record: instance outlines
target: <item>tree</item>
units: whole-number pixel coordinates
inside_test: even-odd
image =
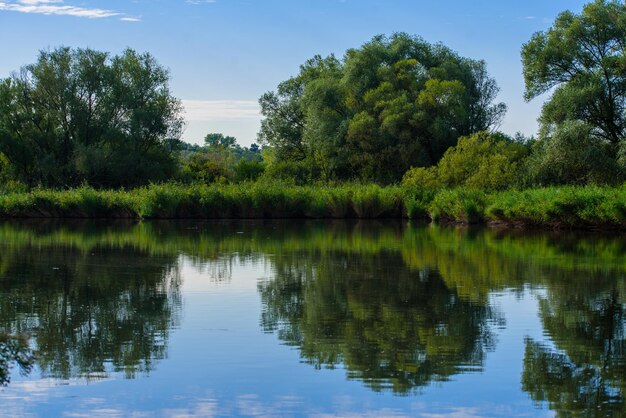
[[[210,133],[205,136],[204,142],[207,146],[214,149],[221,148],[226,149],[230,149],[236,145],[236,138],[231,136],[226,136],[220,133]]]
[[[597,0],[584,6],[582,13],[578,15],[568,11],[561,13],[548,31],[535,33],[531,40],[523,46],[522,53],[526,89],[525,98],[530,100],[542,94],[553,91],[552,95],[545,105],[540,119],[544,136],[549,136],[557,126],[567,120],[578,120],[586,123],[593,128],[593,136],[597,139],[612,145],[614,153],[626,134],[626,3],[614,0]]]
[[[305,110],[302,103],[302,96],[306,85],[314,80],[331,75],[338,74],[340,69],[340,62],[332,55],[324,59],[318,55],[306,61],[300,68],[299,74],[279,84],[276,92],[267,92],[259,100],[262,115],[264,116],[258,136],[259,143],[269,145],[275,148],[281,160],[285,159],[298,161],[307,159],[310,153],[303,141],[303,136],[305,124]]]
[[[182,133],[181,103],[170,94],[168,84],[169,74],[150,54],[140,54],[130,49],[116,56],[88,49],[59,48],[52,51],[42,51],[36,63],[23,67],[20,72],[0,82],[0,152],[5,155],[15,176],[31,185],[57,186],[73,186],[86,182],[98,186],[131,186],[169,178],[175,169],[172,146]]]
[[[299,75],[279,85],[278,93],[267,93],[261,100],[264,119],[259,137],[279,150],[275,156],[277,161],[292,159],[303,161],[315,166],[324,179],[364,179],[388,183],[398,181],[409,167],[435,165],[448,147],[455,145],[458,137],[497,127],[506,109],[505,104],[492,104],[498,92],[496,82],[488,76],[484,62],[463,58],[442,45],[432,45],[419,38],[400,33],[389,37],[377,36],[359,48],[348,50],[341,61],[332,56],[325,59],[317,56],[302,66]]]

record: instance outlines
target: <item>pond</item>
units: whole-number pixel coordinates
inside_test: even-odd
[[[588,416],[617,416],[625,413],[626,367],[626,238],[612,234],[504,231],[415,225],[399,222],[293,221],[157,222],[125,223],[97,222],[6,222],[0,226],[0,416],[387,416],[462,417],[583,415]]]

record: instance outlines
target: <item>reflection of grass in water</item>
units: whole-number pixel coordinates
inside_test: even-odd
[[[76,224],[31,222],[20,224],[0,223],[0,241],[5,249],[18,248],[26,245],[45,246],[63,245],[87,253],[96,247],[111,248],[132,248],[149,254],[173,256],[181,253],[209,260],[228,253],[249,254],[296,252],[341,252],[357,254],[375,254],[382,251],[401,252],[408,266],[445,265],[440,260],[461,259],[473,265],[483,264],[481,271],[489,271],[488,262],[481,263],[481,259],[488,258],[490,263],[523,262],[527,264],[572,269],[594,270],[601,269],[626,270],[626,238],[610,234],[593,234],[504,231],[443,227],[424,228],[399,222],[383,223],[372,221],[349,222],[339,221],[218,221],[214,222],[145,222],[102,225],[90,222]]]

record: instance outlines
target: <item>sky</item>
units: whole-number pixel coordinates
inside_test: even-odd
[[[524,87],[520,54],[521,47],[536,32],[548,29],[555,17],[564,10],[579,12],[587,0],[228,0],[0,0],[0,78],[7,77],[22,66],[34,62],[40,50],[64,46],[96,49],[116,54],[129,47],[141,52],[149,52],[170,71],[172,93],[184,102],[187,124],[183,139],[193,143],[201,143],[208,132],[219,132],[236,137],[241,145],[248,145],[255,141],[261,118],[257,101],[264,92],[274,90],[279,83],[298,73],[299,65],[316,54],[342,56],[347,49],[358,47],[376,35],[403,32],[419,36],[432,43],[441,42],[466,57],[486,60],[489,71],[501,88],[498,100],[506,103],[510,109],[500,129],[506,133],[531,135],[537,132],[537,119],[545,96],[526,103],[523,98]]]

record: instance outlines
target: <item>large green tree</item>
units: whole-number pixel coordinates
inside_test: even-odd
[[[493,104],[499,90],[495,81],[488,76],[484,62],[463,58],[442,45],[433,45],[419,38],[400,33],[389,37],[377,36],[360,48],[348,50],[341,61],[332,56],[325,59],[317,57],[303,65],[299,75],[279,85],[277,93],[268,93],[261,98],[262,111],[265,118],[258,138],[277,149],[278,158],[306,160],[317,166],[323,177],[344,179],[355,178],[391,182],[399,180],[410,166],[428,166],[436,163],[448,147],[455,145],[459,137],[498,126],[506,109],[505,104]]]
[[[148,54],[141,54],[129,49],[116,56],[88,49],[60,48],[41,52],[36,63],[26,66],[9,78],[0,81],[0,152],[5,155],[14,176],[32,185],[59,186],[72,186],[85,182],[98,186],[130,186],[165,179],[172,174],[175,164],[169,143],[180,136],[182,128],[181,103],[171,95],[168,85],[169,73]]]
[[[534,34],[531,40],[523,46],[522,55],[526,88],[525,98],[530,100],[544,93],[552,92],[550,99],[546,102],[540,119],[543,133],[548,137],[563,121],[574,120],[582,121],[593,127],[594,137],[610,145],[615,153],[626,134],[626,6],[623,1],[609,0],[597,0],[585,6],[579,15],[566,10],[559,15],[550,29]]]

